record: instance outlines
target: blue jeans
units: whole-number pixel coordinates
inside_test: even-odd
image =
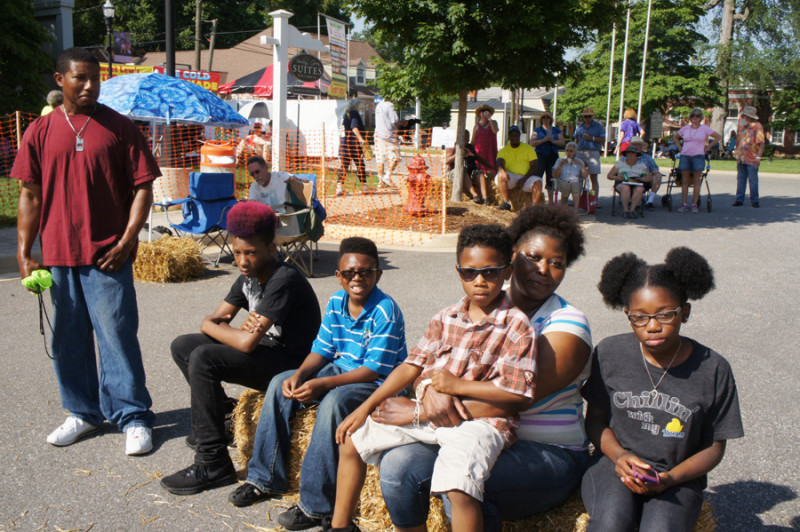
[[[485,485],[483,508],[485,531],[501,531],[501,520],[515,520],[546,511],[567,499],[578,487],[588,462],[588,453],[580,451],[573,451],[556,446],[528,441],[519,441],[500,455]],[[410,528],[422,525],[427,519],[431,476],[434,462],[438,453],[438,446],[416,443],[395,448],[383,454],[380,464],[381,490],[393,523],[400,528]]]
[[[338,447],[335,441],[335,430],[342,421],[368,398],[377,387],[374,382],[343,385],[331,390],[314,402],[319,404],[311,439],[301,467],[300,488],[300,508],[309,516],[319,518],[332,515],[334,506],[338,463]],[[265,397],[256,431],[253,454],[248,464],[248,481],[263,491],[283,493],[288,490],[287,464],[290,447],[290,422],[295,413],[303,407],[303,403],[284,397],[281,388],[283,381],[291,377],[294,371],[287,371],[274,377],[269,384]],[[345,370],[329,362],[309,378],[314,378],[341,375]]]
[[[696,479],[666,490],[657,496],[651,497],[635,494],[620,481],[615,472],[615,467],[611,460],[603,455],[589,467],[582,481],[581,492],[583,501],[590,518],[586,532],[606,531],[633,532],[637,524],[640,531],[669,532],[692,531],[702,509],[703,495],[703,480]]]
[[[745,197],[745,193],[748,181],[750,188],[750,200],[751,204],[759,204],[758,177],[758,166],[741,163],[737,163],[737,188],[735,201],[743,204]]]
[[[52,348],[55,371],[59,384],[63,407],[73,415],[94,425],[101,425],[105,418],[122,430],[135,426],[152,426],[156,417],[151,410],[152,401],[146,386],[142,356],[138,339],[138,309],[133,281],[132,260],[128,259],[116,272],[105,272],[94,266],[64,267],[51,267],[53,282],[51,293],[53,308],[53,327]],[[99,353],[99,373],[95,351],[95,336]]]

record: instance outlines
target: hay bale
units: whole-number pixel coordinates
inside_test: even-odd
[[[569,500],[547,512],[516,521],[503,521],[503,532],[527,532],[531,531],[564,532],[584,532],[590,516],[586,513],[578,491]],[[263,401],[264,394],[255,390],[246,390],[241,396],[233,413],[234,427],[234,440],[239,453],[237,460],[244,468],[252,454],[255,432]],[[298,412],[291,424],[291,445],[288,472],[290,487],[283,500],[293,504],[299,497],[298,493],[301,464],[310,440],[317,412],[316,405]],[[358,512],[359,526],[364,530],[380,531],[393,529],[393,524],[384,503],[381,491],[378,468],[370,465],[367,469],[367,475],[361,495]],[[427,528],[432,531],[447,532],[451,530],[442,501],[437,497],[431,496]],[[716,522],[713,516],[710,501],[706,498],[694,532],[711,532],[716,530]]]
[[[509,198],[512,205],[512,210],[517,211],[521,210],[528,205],[532,203],[532,193],[523,191],[519,188],[515,188],[510,190],[509,191]]]
[[[180,238],[165,236],[153,242],[143,242],[139,243],[136,259],[133,264],[134,279],[139,281],[158,282],[183,282],[189,279],[202,275],[205,270],[206,262],[197,243],[189,238]]]

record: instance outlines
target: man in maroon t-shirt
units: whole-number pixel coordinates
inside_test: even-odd
[[[18,264],[23,279],[37,269],[50,268],[54,282],[51,292],[54,311],[52,350],[63,406],[70,414],[66,421],[47,437],[48,443],[59,446],[70,445],[82,437],[99,429],[106,418],[126,433],[126,454],[145,454],[152,449],[152,426],[154,421],[137,334],[138,314],[132,269],[139,234],[152,204],[152,182],[161,172],[136,124],[96,101],[101,90],[98,59],[82,48],[69,48],[59,56],[55,78],[64,95],[63,105],[33,122],[25,132],[10,176],[22,182],[18,213]],[[41,264],[32,258],[31,249],[38,233],[44,257]],[[98,375],[94,344],[96,335],[101,368]]]

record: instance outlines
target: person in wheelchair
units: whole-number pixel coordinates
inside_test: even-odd
[[[623,154],[624,158],[617,161],[607,176],[609,180],[615,181],[614,190],[620,194],[623,211],[623,218],[630,219],[635,219],[639,217],[635,210],[644,195],[644,184],[652,182],[652,174],[641,160],[641,150],[640,146],[629,145]]]
[[[639,161],[645,164],[645,165],[651,173],[652,179],[650,183],[645,183],[644,188],[644,192],[647,196],[645,202],[645,207],[649,210],[655,210],[654,202],[662,181],[663,175],[659,167],[651,155],[647,151],[647,143],[640,136],[635,136],[630,141],[630,145],[639,147],[642,152]]]

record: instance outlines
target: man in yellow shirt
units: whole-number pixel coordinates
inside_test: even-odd
[[[518,126],[510,126],[508,135],[509,139],[507,144],[498,152],[497,159],[498,172],[496,176],[495,181],[503,201],[498,208],[502,210],[512,210],[508,191],[519,186],[524,192],[532,192],[532,200],[535,205],[543,201],[542,186],[542,178],[534,175],[537,169],[537,158],[535,150],[532,146],[520,142],[521,132]]]

